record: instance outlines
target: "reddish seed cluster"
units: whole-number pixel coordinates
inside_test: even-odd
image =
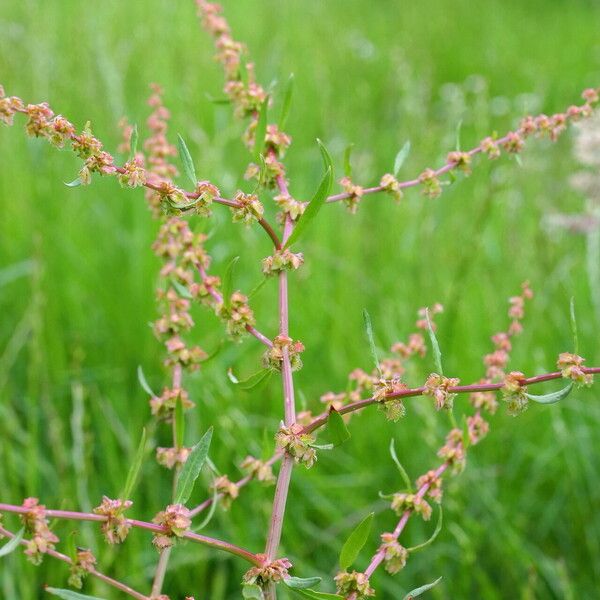
[[[586,360],[578,355],[570,353],[560,353],[557,363],[557,366],[561,371],[563,377],[572,380],[581,385],[590,386],[593,382],[593,374],[583,372],[583,364]]]
[[[294,253],[287,249],[283,249],[279,250],[276,250],[273,255],[265,258],[262,262],[262,271],[267,276],[272,276],[279,272],[286,270],[297,270],[304,262],[304,258],[302,253]]]
[[[117,544],[123,542],[126,538],[131,527],[122,513],[126,510],[131,507],[133,503],[129,500],[113,499],[103,496],[102,503],[97,507],[93,509],[93,513],[104,516],[108,519],[102,523],[102,531],[108,544]]]
[[[304,428],[299,423],[295,423],[290,426],[282,425],[276,435],[275,439],[277,447],[283,450],[294,458],[295,462],[304,464],[307,469],[311,468],[317,460],[316,450],[312,446],[315,442],[314,436],[304,432]]]
[[[382,543],[378,551],[384,554],[385,570],[392,575],[397,573],[405,567],[408,556],[408,550],[397,541],[393,533],[383,533],[381,536]]]
[[[211,488],[221,495],[221,499],[220,502],[222,507],[226,510],[230,507],[232,502],[239,496],[239,489],[238,485],[230,481],[227,475],[223,475],[216,478],[213,482]]]
[[[263,586],[270,582],[277,583],[288,577],[288,570],[292,567],[292,563],[286,558],[282,558],[271,561],[269,561],[267,556],[263,554],[258,554],[257,558],[262,562],[261,566],[256,566],[247,571],[243,579],[245,583],[252,584],[256,584]]]
[[[68,581],[69,585],[78,589],[82,589],[83,581],[94,567],[97,561],[95,557],[91,551],[87,549],[78,549],[71,565],[70,570],[70,575]]]
[[[189,509],[180,504],[174,504],[166,507],[164,511],[160,511],[153,519],[153,523],[164,527],[166,531],[155,534],[152,541],[154,545],[158,550],[162,550],[173,545],[176,539],[182,537],[191,525],[191,518]]]
[[[370,587],[368,576],[364,573],[353,571],[351,572],[341,572],[336,575],[334,579],[336,584],[336,590],[338,594],[343,594],[346,599],[351,595],[358,600],[362,600],[366,598],[375,596],[375,590]]]
[[[249,455],[242,462],[240,466],[248,475],[254,478],[258,481],[267,484],[271,484],[275,482],[275,478],[271,465],[254,457]]]
[[[22,514],[22,519],[26,532],[33,536],[27,543],[25,553],[27,557],[33,564],[38,565],[41,563],[43,556],[48,550],[52,550],[59,541],[59,538],[50,530],[48,521],[46,517],[46,510],[44,505],[40,505],[37,498],[30,497],[25,499],[23,503],[23,508],[27,509],[27,512]]]
[[[450,410],[453,408],[453,400],[456,395],[449,392],[449,388],[458,385],[460,379],[454,378],[448,378],[433,372],[427,379],[424,386],[425,389],[423,393],[424,395],[433,397],[435,402],[435,406],[437,410],[445,409]]]
[[[274,338],[273,344],[263,355],[263,364],[264,368],[272,369],[277,371],[281,371],[282,364],[284,356],[286,350],[290,360],[292,371],[296,371],[302,368],[302,362],[300,355],[304,350],[304,345],[299,341],[294,341],[287,336],[279,335]]]

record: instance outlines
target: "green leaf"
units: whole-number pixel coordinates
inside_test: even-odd
[[[568,396],[574,387],[574,383],[571,382],[565,386],[565,387],[558,391],[543,395],[535,395],[527,393],[525,395],[528,399],[537,403],[544,404],[551,404],[556,403],[562,400]]]
[[[177,480],[176,489],[174,500],[174,504],[186,504],[192,493],[195,482],[199,475],[201,470],[205,463],[207,458],[213,431],[211,426],[198,443],[192,449],[188,458],[184,464]]]
[[[65,600],[104,600],[104,599],[94,596],[87,595],[72,591],[73,590],[54,588],[50,587],[46,587],[45,591],[51,594],[59,597]]]
[[[241,389],[246,390],[251,390],[262,384],[266,383],[272,374],[273,373],[273,369],[263,369],[240,381],[234,374],[231,368],[226,372],[230,381]]]
[[[143,428],[141,437],[134,459],[129,469],[124,488],[119,498],[126,500],[130,499],[142,465],[145,450],[146,440],[146,429]]]
[[[455,133],[456,139],[456,150],[459,151],[461,150],[461,133],[463,121],[459,120],[457,124]]]
[[[442,357],[439,345],[434,331],[431,322],[429,315],[429,311],[427,310],[426,314],[428,330],[429,336],[433,351],[434,355],[434,359],[436,368],[439,375],[443,375]]]
[[[329,435],[328,437],[334,447],[341,445],[351,437],[350,433],[342,417],[338,411],[331,407],[327,422],[327,430]]]
[[[219,105],[224,105],[231,104],[231,99],[226,97],[215,97],[208,93],[205,93],[205,96],[209,102]]]
[[[412,484],[407,472],[402,465],[398,459],[395,447],[395,440],[392,438],[390,443],[389,450],[392,459],[399,471],[407,490],[412,491]]]
[[[233,272],[236,265],[240,257],[236,256],[231,260],[226,268],[225,273],[223,279],[222,290],[224,307],[229,308],[231,301],[231,297],[233,290]]]
[[[259,157],[263,152],[265,145],[265,141],[268,119],[268,112],[269,96],[267,95],[260,108],[258,120],[255,132],[254,155],[254,159],[257,164],[259,161]]]
[[[215,514],[218,503],[219,497],[219,493],[218,489],[214,486],[213,491],[212,501],[210,505],[209,510],[204,520],[197,526],[192,531],[197,532],[205,528],[210,522]],[[207,459],[207,462],[210,462],[210,459]]]
[[[283,101],[281,112],[278,124],[280,130],[283,131],[285,128],[290,111],[292,100],[294,88],[294,74],[292,73],[289,77],[285,85]]]
[[[366,542],[371,530],[374,513],[369,513],[352,532],[341,549],[339,561],[341,569],[345,571],[353,564]]]
[[[322,578],[318,577],[302,578],[294,577],[290,577],[282,581],[288,587],[294,589],[305,589],[318,584],[321,582]]]
[[[7,543],[0,547],[0,557],[6,556],[15,550],[20,544],[23,538],[25,529],[21,528],[15,535],[14,537],[10,539]]]
[[[244,599],[249,600],[264,600],[264,596],[262,590],[259,585],[253,584],[245,584],[242,589],[242,595]]]
[[[320,592],[310,589],[297,589],[291,588],[294,593],[302,597],[307,598],[314,600],[328,600],[343,599],[343,597],[339,595],[335,594]]]
[[[346,148],[344,152],[344,172],[345,176],[351,178],[352,176],[351,154],[355,144],[349,144]]]
[[[317,215],[325,203],[331,191],[333,184],[333,172],[329,166],[326,171],[316,192],[312,199],[306,208],[304,213],[297,223],[292,233],[283,247],[288,248],[294,243],[298,241],[305,232],[307,228]]]
[[[410,152],[411,146],[410,141],[407,141],[396,155],[394,163],[394,167],[393,171],[394,177],[397,177],[399,172]]]
[[[432,544],[439,534],[442,528],[443,520],[443,514],[442,507],[440,504],[439,508],[437,524],[433,533],[428,540],[416,546],[407,549],[409,553],[413,553],[417,551],[421,550]]]
[[[576,318],[575,307],[575,300],[573,296],[570,301],[570,322],[573,339],[574,349],[574,354],[579,354],[578,330]]]
[[[259,283],[249,292],[248,297],[250,299],[252,299],[262,288],[265,284],[270,278],[266,277],[263,277]]]
[[[134,159],[137,152],[138,140],[138,133],[137,124],[134,124],[130,137],[130,152],[129,159],[130,161]]]
[[[176,290],[179,296],[186,299],[192,299],[193,297],[188,288],[175,279],[171,279],[171,283]]]
[[[333,162],[331,156],[329,152],[321,140],[317,137],[317,143],[319,146],[326,171],[330,167],[332,174],[332,179],[334,172]]]
[[[370,316],[367,310],[363,308],[363,319],[366,333],[369,344],[370,351],[373,361],[378,372],[380,377],[383,377],[377,354],[376,348],[374,340],[372,324]]]
[[[177,448],[181,448],[184,446],[185,430],[185,421],[183,404],[181,396],[179,394],[176,401],[174,417],[175,437],[175,441]]]
[[[139,365],[137,369],[137,374],[139,383],[146,393],[147,393],[152,397],[156,397],[156,394],[152,390],[147,381],[143,372],[141,365]]]
[[[412,600],[417,597],[421,595],[425,592],[433,588],[441,581],[442,577],[439,577],[438,579],[431,583],[424,585],[413,590],[408,593],[402,600]]]
[[[65,185],[68,187],[77,187],[81,185],[82,185],[82,181],[79,177],[74,180],[70,182],[64,182],[64,186]]]
[[[185,173],[190,180],[192,184],[192,186],[196,187],[198,180],[196,176],[195,170],[192,158],[190,153],[184,140],[180,134],[178,134],[178,150],[184,169]]]

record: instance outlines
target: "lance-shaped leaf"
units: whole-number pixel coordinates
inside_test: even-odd
[[[50,587],[46,587],[45,591],[49,593],[65,600],[106,600],[95,596],[83,594],[70,590],[66,589],[62,589]]]
[[[369,344],[370,351],[373,361],[378,372],[380,376],[383,377],[378,357],[374,340],[373,329],[371,319],[369,314],[367,310],[363,308],[363,318],[365,329],[366,334]]]
[[[410,152],[411,146],[410,141],[407,141],[400,150],[397,154],[395,158],[393,171],[394,177],[397,177],[399,172]]]
[[[261,588],[256,584],[245,584],[242,589],[242,597],[246,600],[264,600],[264,595]]]
[[[575,300],[573,296],[570,301],[570,322],[573,340],[574,354],[578,354],[579,352],[578,330],[576,318],[575,307]]]
[[[265,384],[273,373],[273,369],[262,369],[245,379],[239,380],[234,374],[231,368],[226,372],[230,381],[241,389],[246,390],[254,389],[260,385]]]
[[[294,86],[294,74],[292,73],[289,77],[286,83],[284,91],[282,107],[278,125],[280,130],[283,131],[285,128],[290,111],[293,96]]]
[[[77,187],[81,185],[82,185],[82,181],[79,177],[74,180],[70,182],[64,182],[64,186],[65,185],[68,187]]]
[[[213,431],[211,426],[198,443],[192,449],[187,459],[182,468],[177,481],[174,499],[174,504],[186,504],[192,494],[195,482],[199,475],[201,470],[205,463],[207,458]]]
[[[129,159],[130,161],[134,159],[137,152],[138,140],[138,131],[137,124],[134,124],[131,132],[130,139],[130,150]]]
[[[345,571],[353,564],[366,542],[371,530],[374,513],[370,513],[358,525],[352,532],[344,544],[340,553],[339,563],[342,570]]]
[[[328,167],[315,194],[305,210],[304,213],[297,223],[292,233],[283,247],[287,248],[299,240],[306,231],[308,227],[315,218],[325,203],[331,191],[333,184],[333,172],[330,166]]]
[[[124,500],[130,499],[142,465],[145,450],[146,440],[146,429],[143,428],[141,438],[133,461],[128,472],[125,485],[119,497]]]
[[[351,435],[341,415],[335,408],[331,407],[329,413],[327,424],[328,439],[334,447],[341,445],[351,437]]]
[[[236,255],[229,263],[226,268],[225,273],[223,279],[222,289],[223,299],[223,303],[226,308],[230,307],[231,300],[231,296],[233,291],[233,275],[234,269],[240,257]]]
[[[440,349],[430,318],[428,309],[426,314],[428,330],[429,336],[433,351],[435,364],[437,371],[439,375],[443,375],[442,358]]]
[[[147,394],[148,393],[151,397],[156,397],[156,394],[152,390],[147,381],[143,372],[141,365],[139,365],[137,371],[138,380],[141,386]]]
[[[344,599],[340,595],[316,591],[311,589],[297,589],[291,588],[296,595],[313,600],[331,600]]]
[[[173,278],[171,279],[171,283],[176,290],[179,296],[186,299],[192,299],[193,297],[191,293],[186,286],[182,285],[180,282]]]
[[[257,125],[255,131],[254,153],[253,153],[255,162],[259,163],[259,157],[263,152],[265,145],[265,141],[268,119],[268,112],[269,96],[267,95],[261,106],[259,113]]]
[[[321,582],[321,578],[319,577],[302,578],[294,577],[290,577],[283,580],[284,584],[288,587],[294,589],[306,589],[312,586],[317,585]]]
[[[351,178],[352,176],[351,154],[355,144],[349,144],[346,148],[344,152],[344,172],[345,176]]]
[[[530,400],[537,403],[542,404],[551,404],[556,403],[566,398],[570,394],[575,384],[571,382],[565,386],[565,387],[558,391],[542,395],[537,395],[526,393],[525,396]]]
[[[188,178],[191,182],[194,187],[196,186],[198,181],[197,179],[193,162],[191,155],[184,140],[180,134],[178,134],[178,151],[181,158],[185,173]]]
[[[6,556],[15,550],[20,544],[23,538],[24,534],[24,528],[21,528],[9,541],[0,548],[0,557]]]
[[[181,396],[182,395],[178,395],[176,401],[174,415],[175,441],[177,448],[181,448],[184,446],[185,430],[185,421],[183,403]]]
[[[390,443],[389,450],[392,459],[399,471],[407,490],[412,491],[412,484],[407,472],[399,460],[396,452],[395,445],[395,440],[392,438]]]
[[[434,587],[441,581],[442,577],[440,577],[433,582],[419,587],[411,591],[404,596],[403,600],[412,600],[417,597],[421,595]]]
[[[409,553],[413,553],[417,551],[421,550],[432,544],[437,537],[441,531],[443,522],[443,516],[442,505],[439,506],[438,518],[436,526],[434,531],[428,540],[416,546],[407,549]]]

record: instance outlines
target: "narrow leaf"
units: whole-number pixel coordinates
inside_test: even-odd
[[[130,499],[142,465],[145,450],[146,440],[146,430],[144,427],[141,437],[134,459],[129,469],[124,488],[119,498],[126,500]]]
[[[297,589],[291,588],[294,593],[304,598],[308,598],[314,600],[335,600],[339,599],[343,600],[342,596],[335,594],[320,592],[310,589]]]
[[[231,368],[227,372],[229,380],[243,390],[250,390],[266,382],[273,372],[271,369],[263,369],[251,375],[246,379],[240,380],[235,376]]]
[[[285,128],[290,111],[292,100],[294,88],[294,76],[292,72],[289,77],[285,85],[283,102],[280,116],[278,125],[280,130],[283,131]]]
[[[435,529],[433,533],[428,540],[416,546],[407,549],[409,553],[412,553],[423,549],[432,544],[439,534],[442,528],[443,520],[443,514],[442,507],[440,504],[437,523]]]
[[[171,279],[171,283],[176,290],[179,296],[186,299],[192,299],[193,297],[188,288],[181,284],[180,282],[173,278]]]
[[[261,106],[255,132],[254,155],[255,162],[258,163],[259,157],[263,152],[265,145],[265,141],[268,119],[268,112],[269,96],[267,95]]]
[[[265,284],[270,278],[264,277],[263,277],[259,283],[249,292],[248,297],[250,299],[252,299],[262,288]]]
[[[177,448],[181,448],[184,446],[185,432],[185,421],[183,405],[181,395],[178,395],[176,402],[175,409],[174,418],[175,436],[175,440]]]
[[[332,177],[334,172],[333,162],[331,156],[329,152],[321,140],[317,138],[317,143],[319,146],[324,164],[325,169],[331,168],[332,173]]]
[[[143,372],[141,365],[139,365],[137,371],[138,380],[141,386],[147,394],[148,393],[151,397],[156,397],[156,394],[152,390],[147,381]]]
[[[407,141],[396,155],[394,163],[394,167],[393,171],[394,177],[398,176],[399,172],[410,152],[411,146],[410,141]]]
[[[328,438],[335,447],[340,445],[346,441],[351,437],[350,433],[342,417],[338,411],[331,407],[328,418],[327,423]]]
[[[205,518],[198,526],[194,528],[194,532],[197,532],[203,529],[209,524],[213,517],[217,508],[219,499],[219,493],[218,489],[214,486],[213,491],[212,501],[210,505],[209,510]],[[207,463],[211,462],[210,459],[207,459]]]
[[[20,544],[23,538],[24,534],[24,528],[21,528],[15,535],[14,537],[10,539],[7,543],[0,548],[0,557],[6,556],[15,550]]]
[[[417,597],[421,595],[425,592],[433,588],[441,581],[442,577],[439,577],[438,579],[431,583],[424,585],[413,590],[406,595],[403,600],[412,600]]]
[[[242,595],[245,600],[264,600],[264,596],[262,590],[259,585],[253,584],[245,584],[242,589]]]
[[[219,105],[219,104],[226,105],[231,103],[231,99],[226,97],[215,97],[208,93],[205,93],[205,96],[209,102]]]
[[[314,585],[318,585],[323,580],[319,577],[302,578],[294,577],[290,577],[282,581],[288,587],[294,589],[304,589],[309,588]]]
[[[562,400],[568,396],[574,387],[574,383],[570,381],[570,383],[560,390],[548,394],[542,395],[535,395],[527,393],[525,395],[528,399],[537,403],[544,404],[551,404],[556,403]]]
[[[333,172],[329,166],[326,171],[316,192],[306,209],[304,213],[297,223],[292,233],[283,247],[288,248],[299,239],[305,232],[307,228],[317,215],[321,209],[330,193],[333,185]]]
[[[137,124],[134,124],[130,137],[130,152],[129,159],[130,161],[134,159],[137,152],[138,140],[138,133]]]
[[[226,268],[225,273],[223,279],[222,290],[224,307],[229,308],[231,301],[231,297],[233,290],[233,272],[236,265],[240,257],[236,256],[231,260]]]
[[[87,595],[72,591],[73,590],[54,588],[50,587],[46,587],[45,591],[51,594],[61,598],[65,600],[105,600],[95,596]]]
[[[349,144],[346,148],[344,152],[344,172],[345,176],[351,178],[352,176],[351,154],[355,144]]]
[[[79,177],[74,180],[70,182],[64,182],[64,186],[65,185],[68,187],[77,187],[81,185],[82,185],[82,181]]]
[[[178,134],[178,150],[184,169],[186,175],[191,182],[194,187],[197,185],[198,181],[197,179],[193,162],[191,155],[184,140],[180,134]]]
[[[379,362],[379,361],[374,340],[372,324],[370,316],[367,310],[363,308],[363,318],[364,322],[365,330],[369,344],[370,351],[373,361],[378,372],[381,378],[383,376]]]
[[[428,332],[434,355],[434,359],[436,368],[439,375],[443,375],[442,361],[442,357],[439,345],[434,331],[431,322],[429,315],[429,311],[427,309],[426,316],[427,318]]]
[[[390,444],[389,451],[392,459],[399,471],[407,490],[412,491],[412,484],[407,472],[399,460],[396,452],[395,445],[395,441],[392,437]]]
[[[198,443],[192,449],[188,458],[184,464],[178,478],[176,488],[174,499],[174,504],[186,504],[192,493],[195,482],[199,475],[201,470],[205,463],[207,458],[213,431],[211,426]]]
[[[575,300],[573,296],[570,301],[570,322],[573,339],[574,349],[574,354],[578,354],[579,352],[578,330],[576,318],[575,307]]]
[[[370,513],[353,531],[348,538],[341,549],[339,561],[341,569],[345,571],[353,564],[366,542],[371,530],[374,513]]]
[[[459,151],[461,150],[461,131],[463,122],[461,118],[457,123],[455,135],[456,135],[456,150]]]

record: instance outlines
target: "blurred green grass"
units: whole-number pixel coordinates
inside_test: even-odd
[[[88,509],[120,489],[149,407],[134,374],[140,363],[155,389],[164,384],[161,350],[147,324],[155,315],[153,296],[158,262],[148,250],[156,231],[141,194],[121,190],[114,181],[97,179],[90,188],[65,189],[78,170],[75,158],[25,136],[19,125],[0,131],[0,479],[3,501],[18,503],[27,495],[39,496],[47,506]],[[576,101],[581,88],[600,82],[599,2],[594,1],[432,0],[410,3],[397,0],[304,2],[266,0],[250,3],[224,2],[237,38],[246,41],[263,83],[296,75],[296,94],[288,129],[295,139],[287,160],[294,195],[304,199],[314,190],[321,166],[314,139],[321,137],[340,163],[344,146],[353,141],[356,177],[368,184],[389,168],[399,147],[410,138],[413,150],[402,172],[408,177],[439,163],[454,144],[458,121],[464,148],[491,132],[508,130],[525,111],[555,112]],[[315,412],[322,392],[344,389],[347,372],[370,364],[361,323],[361,308],[368,308],[382,349],[411,332],[416,308],[439,301],[447,306],[438,330],[447,371],[471,382],[482,376],[481,356],[490,349],[489,335],[506,326],[506,300],[527,277],[536,292],[510,365],[531,374],[553,368],[557,353],[569,349],[568,300],[577,297],[582,352],[591,364],[599,364],[598,326],[585,267],[585,238],[542,228],[543,216],[558,211],[580,211],[583,199],[569,187],[568,177],[577,167],[571,156],[571,137],[567,134],[556,144],[533,142],[523,156],[523,168],[506,159],[481,166],[432,202],[411,191],[399,207],[383,196],[366,199],[355,217],[339,206],[329,206],[303,244],[307,265],[291,279],[292,335],[306,343],[305,367],[296,378],[300,397]],[[533,408],[520,418],[493,417],[491,435],[471,453],[466,473],[447,482],[445,528],[433,547],[413,557],[399,576],[374,576],[381,598],[398,598],[409,589],[444,575],[431,598],[591,598],[600,584],[599,393],[596,389],[574,393],[563,405]],[[205,94],[218,96],[222,83],[209,38],[199,29],[192,2],[98,3],[4,0],[0,17],[0,81],[8,91],[34,103],[45,100],[80,127],[89,119],[110,150],[120,141],[116,121],[125,114],[143,130],[148,83],[160,82],[173,115],[171,133],[184,132],[200,177],[212,178],[228,195],[235,190],[248,157],[238,140],[242,129],[225,108],[211,105]],[[282,550],[304,575],[334,575],[338,548],[365,511],[377,510],[377,531],[392,528],[395,519],[376,495],[400,485],[386,449],[393,435],[402,461],[414,477],[431,466],[448,424],[424,402],[410,401],[408,418],[393,426],[372,410],[354,418],[352,442],[294,475]],[[221,358],[187,381],[198,407],[188,431],[189,441],[210,424],[215,424],[214,461],[233,477],[246,452],[260,453],[264,431],[273,432],[281,413],[280,388],[274,379],[263,392],[239,396],[226,381],[226,366],[251,373],[262,351],[251,341],[224,349]],[[166,587],[171,597],[237,598],[244,564],[188,545],[176,550]],[[249,291],[260,278],[258,261],[270,251],[261,231],[231,225],[225,212],[218,213],[210,245],[217,274],[235,254],[240,254],[239,285]],[[228,513],[220,512],[207,531],[258,551],[262,546],[273,491],[252,484]],[[157,556],[144,533],[134,532],[123,547],[104,548],[92,527],[80,526],[81,536],[99,554],[101,568],[146,591]],[[0,595],[8,599],[41,598],[41,584],[65,585],[65,570],[48,560],[38,569],[13,554],[0,567]],[[135,514],[148,519],[167,502],[170,475],[148,461],[135,500]],[[268,284],[254,303],[262,330],[276,331],[275,286]],[[208,350],[217,345],[221,328],[212,316],[198,309],[195,337]],[[407,546],[426,538],[430,528],[415,522],[406,531]],[[419,383],[432,367],[429,360],[411,372],[411,382]],[[112,591],[90,580],[87,592],[113,599]],[[379,541],[373,536],[358,566],[363,566]],[[63,537],[75,526],[60,523],[56,526]],[[167,432],[160,430],[156,441],[167,444]]]

